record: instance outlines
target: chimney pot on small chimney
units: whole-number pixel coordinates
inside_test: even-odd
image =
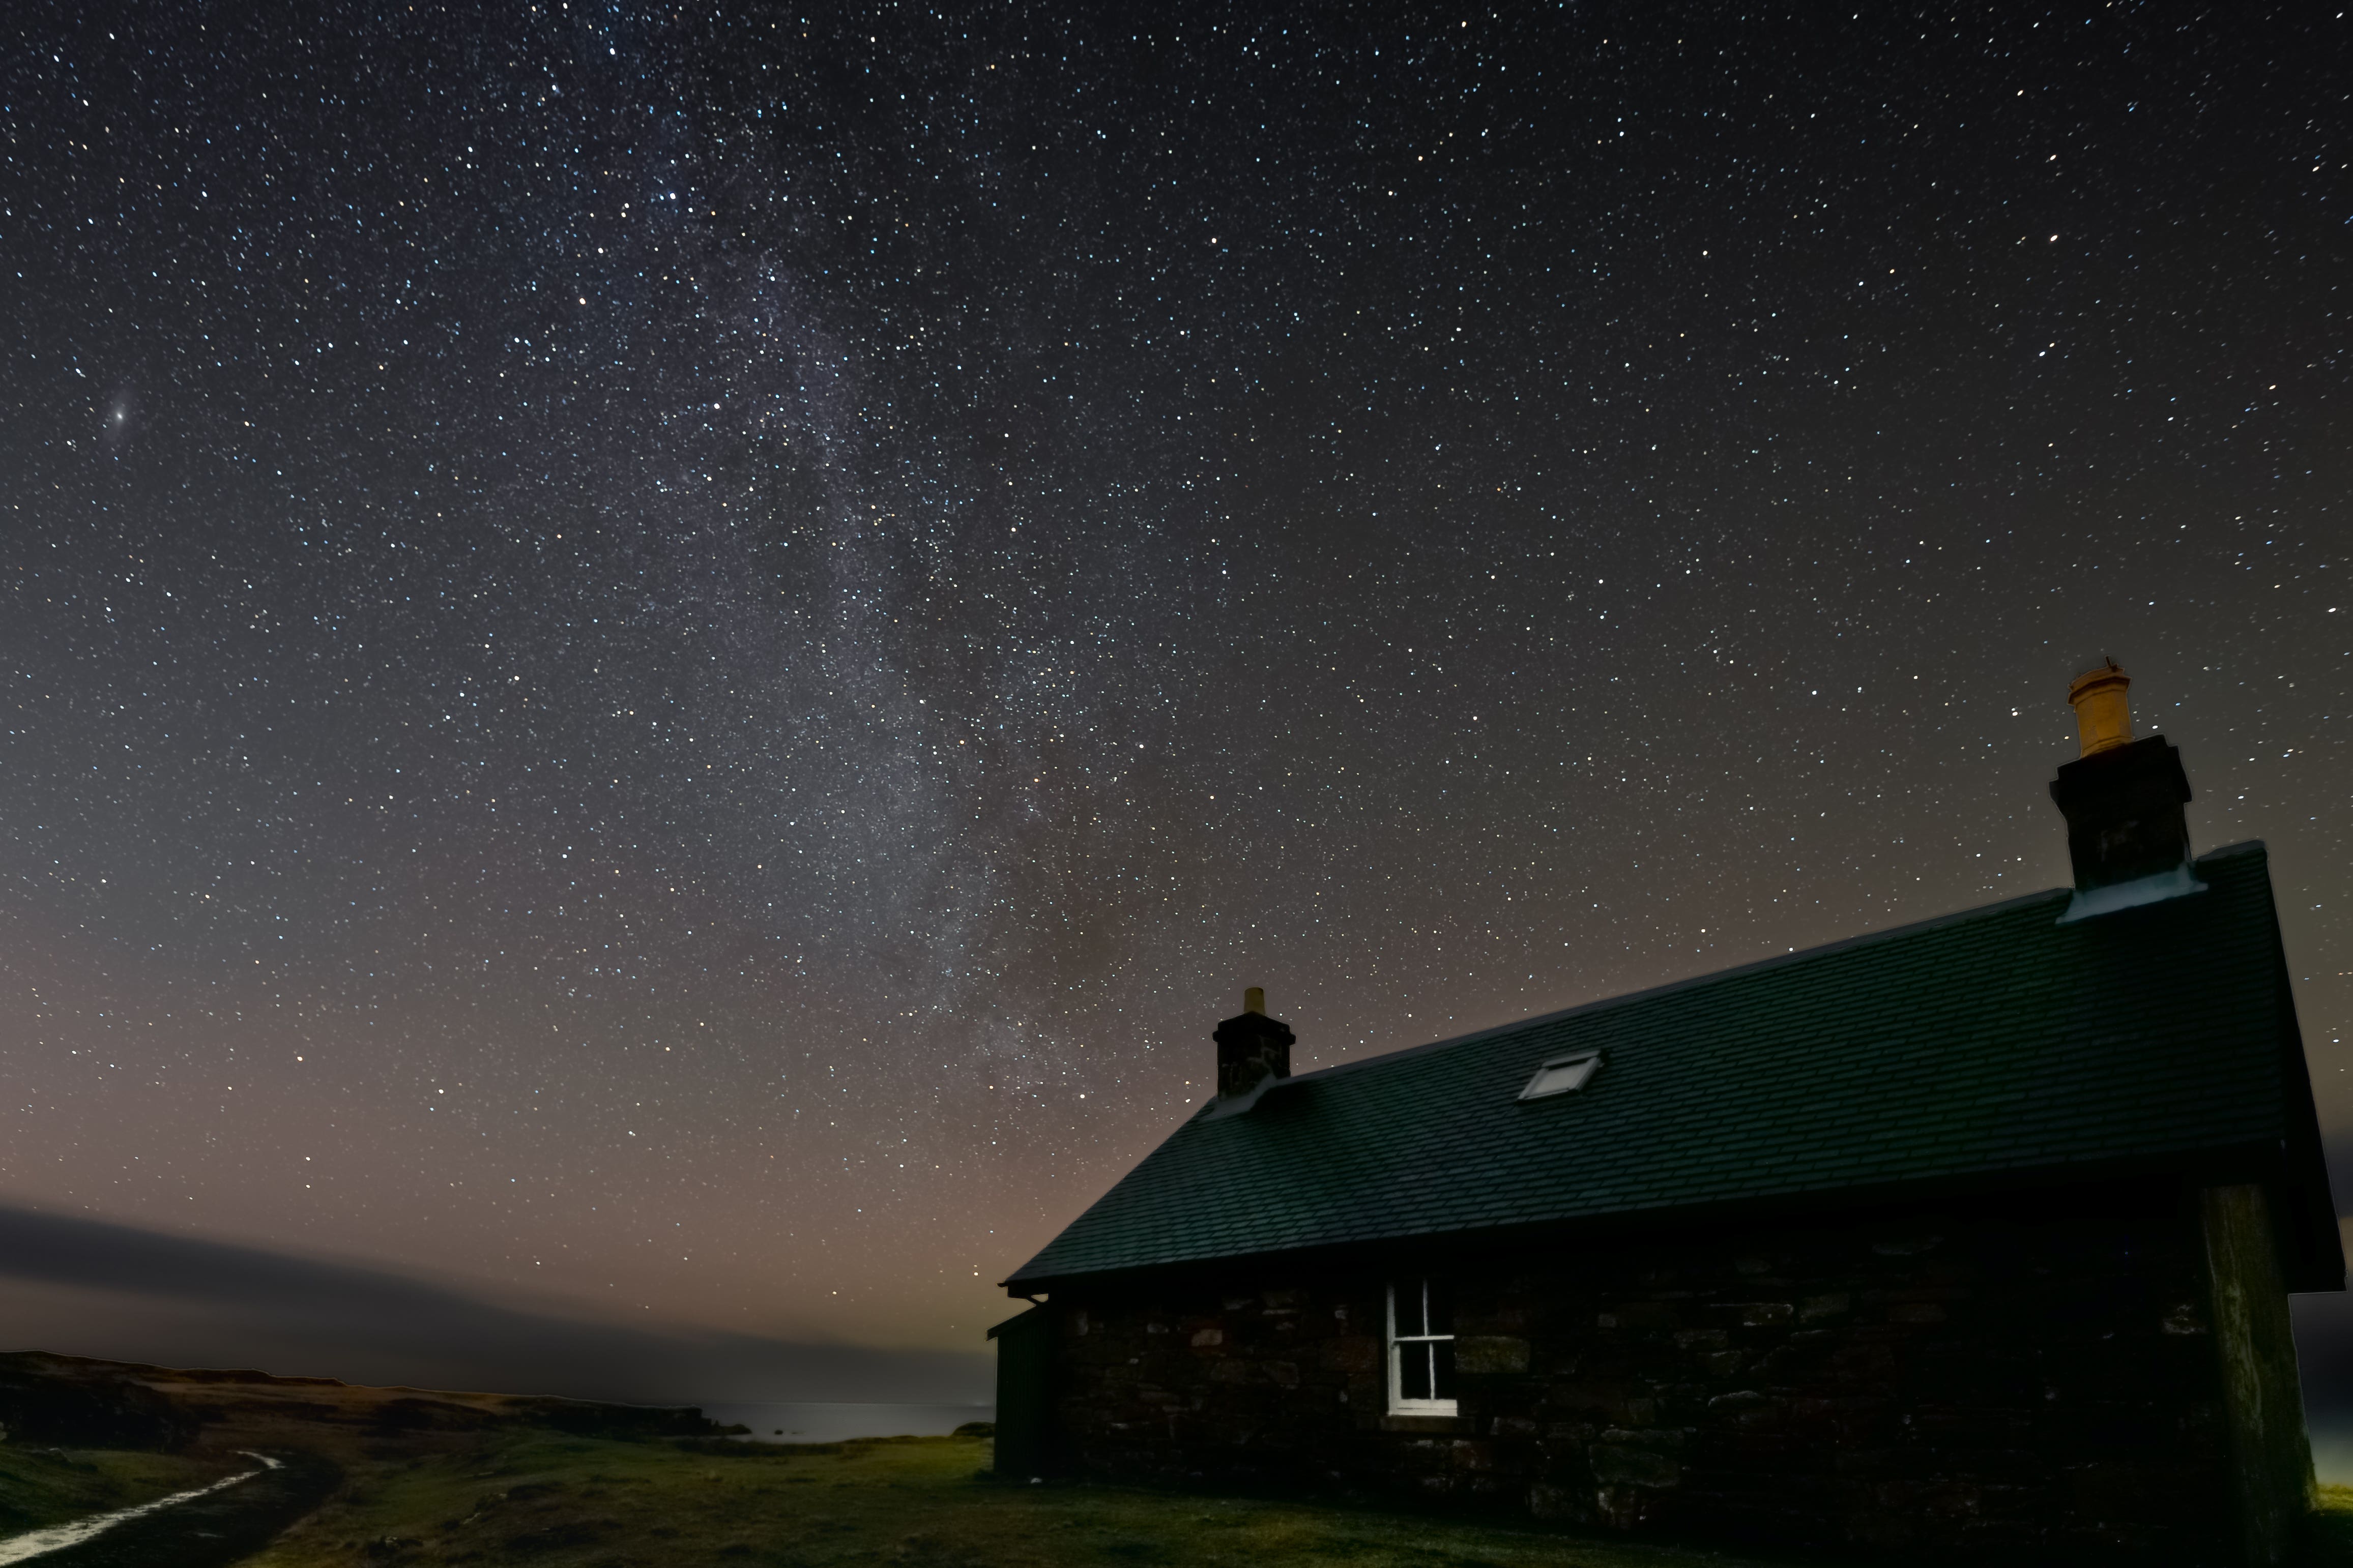
[[[2110,658],[2102,666],[2076,676],[2071,684],[2067,698],[2075,714],[2079,728],[2080,755],[2086,757],[2131,742],[2132,737],[2127,695],[2131,679]]]
[[[2073,679],[2067,695],[2079,721],[2080,758],[2062,765],[2049,788],[2065,819],[2076,893],[2063,920],[2069,921],[2199,890],[2192,868],[2184,806],[2192,795],[2178,751],[2159,734],[2133,741],[2126,699],[2130,679],[2112,659]]]

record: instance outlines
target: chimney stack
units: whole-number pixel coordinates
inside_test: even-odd
[[[2178,751],[2158,735],[2133,741],[2126,697],[2130,678],[2111,660],[2073,679],[2068,699],[2078,719],[2080,758],[2061,766],[2050,786],[2052,798],[2066,818],[2076,894],[2064,919],[2072,920],[2198,890],[2192,871],[2184,805],[2192,796]]]
[[[1233,1100],[1251,1093],[1269,1082],[1290,1077],[1290,1048],[1296,1038],[1288,1025],[1266,1016],[1263,988],[1246,988],[1243,1012],[1219,1024],[1213,1035],[1218,1047],[1218,1091],[1219,1100]]]

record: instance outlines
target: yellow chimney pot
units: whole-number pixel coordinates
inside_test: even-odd
[[[2133,738],[2127,700],[2130,677],[2110,658],[2101,666],[2073,678],[2067,697],[2078,721],[2081,755],[2087,757],[2130,742]]]
[[[1243,1006],[1244,1014],[1266,1015],[1265,995],[1263,987],[1246,987]]]

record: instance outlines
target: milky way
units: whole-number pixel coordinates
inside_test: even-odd
[[[1006,1308],[994,1286],[1203,1094],[1212,1025],[1261,983],[1315,1066],[2063,882],[2064,839],[2043,782],[2073,751],[2066,678],[2109,653],[2132,670],[2138,717],[2184,747],[2198,847],[2269,838],[2326,1118],[2353,1122],[2337,1039],[2347,1016],[2348,290],[2353,240],[2348,22],[2318,12],[1969,9],[1799,23],[1651,7],[1390,13],[1145,8],[684,12],[325,5],[15,12],[0,114],[7,307],[0,585],[0,1199],[408,1269],[651,1322],[964,1346]]]

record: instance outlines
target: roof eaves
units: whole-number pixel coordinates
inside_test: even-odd
[[[1533,1221],[1449,1220],[1409,1229],[1385,1225],[1323,1237],[1306,1245],[1275,1242],[1203,1256],[1175,1247],[1128,1259],[1109,1268],[1068,1267],[1031,1275],[1026,1264],[1002,1283],[1010,1290],[1041,1292],[1072,1280],[1321,1255],[1461,1237],[1503,1238],[1517,1232],[1560,1234],[1620,1232],[1630,1226],[1677,1227],[1723,1224],[1759,1208],[1787,1209],[1793,1200],[1841,1211],[1967,1194],[2026,1190],[2057,1180],[2070,1184],[2107,1182],[2189,1168],[2253,1169],[2276,1157],[2274,1149],[2263,1142],[2228,1142],[2156,1152],[2129,1151],[2084,1158],[2032,1158],[1962,1172],[1945,1172],[1861,1184],[1842,1180],[1795,1184],[1767,1194],[1730,1195],[1660,1207],[1636,1197],[1572,1216],[1546,1216]]]

